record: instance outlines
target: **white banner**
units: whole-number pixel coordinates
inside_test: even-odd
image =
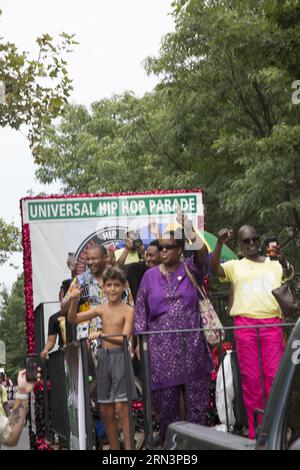
[[[29,225],[32,266],[33,295],[34,309],[41,303],[57,301],[60,286],[62,281],[71,277],[67,262],[67,258],[70,253],[74,254],[78,263],[77,274],[85,272],[85,254],[88,247],[98,243],[107,247],[111,245],[121,247],[128,229],[133,229],[139,232],[140,237],[146,246],[149,242],[157,237],[157,226],[160,233],[175,229],[178,225],[176,218],[179,211],[183,211],[193,223],[198,230],[203,230],[204,220],[202,194],[201,190],[192,191],[156,192],[144,194],[89,196],[68,197],[64,196],[58,197],[27,198],[22,201],[22,209],[23,225]],[[25,257],[27,255],[25,246]]]

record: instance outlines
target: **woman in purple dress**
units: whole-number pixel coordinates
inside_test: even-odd
[[[206,425],[206,420],[209,402],[210,373],[213,367],[209,348],[201,331],[191,333],[167,333],[148,335],[149,369],[152,402],[160,420],[161,436],[164,441],[167,428],[170,423],[181,420],[180,411],[180,393],[184,392],[186,415],[185,420]],[[201,328],[201,323],[198,302],[198,294],[186,273],[185,264],[196,279],[201,285],[208,270],[209,258],[206,246],[198,239],[196,234],[192,229],[188,237],[197,248],[192,257],[188,258],[182,263],[181,258],[184,246],[183,237],[179,238],[177,233],[171,232],[160,241],[161,264],[146,271],[140,286],[135,307],[135,322],[134,326],[135,334],[151,331],[192,329]],[[184,387],[187,380],[188,386]]]

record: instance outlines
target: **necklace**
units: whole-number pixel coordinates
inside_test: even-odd
[[[180,264],[180,262],[179,261],[176,265],[175,269],[173,269],[169,271],[166,270],[163,264],[160,265],[159,268],[164,277],[168,277],[171,273],[176,272],[176,271],[178,268]],[[178,280],[181,280],[182,279],[182,276],[178,276]],[[181,279],[179,279],[180,277]]]

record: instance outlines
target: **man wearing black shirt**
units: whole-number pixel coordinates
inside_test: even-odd
[[[135,302],[139,287],[144,274],[147,269],[151,268],[160,264],[159,240],[154,240],[148,245],[146,252],[146,261],[142,261],[130,264],[126,266],[127,278],[131,291],[134,302]]]
[[[65,317],[60,311],[50,316],[48,324],[48,336],[47,341],[43,350],[40,354],[41,359],[43,360],[47,359],[50,351],[54,348],[56,341],[58,335],[58,345],[61,349],[66,343],[66,336]],[[59,301],[61,302],[69,288],[72,281],[72,279],[69,279],[62,282],[59,293]]]

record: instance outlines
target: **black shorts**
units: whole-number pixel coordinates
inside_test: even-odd
[[[97,402],[105,404],[119,402],[128,402],[127,391],[125,361],[125,357],[123,348],[112,348],[110,349],[100,349],[97,364]],[[129,373],[130,381],[131,399],[134,400],[138,399],[137,395],[134,378],[133,368],[131,359],[129,357]]]

